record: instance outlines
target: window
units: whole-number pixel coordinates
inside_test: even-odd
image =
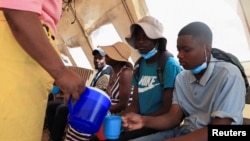
[[[100,45],[102,46],[109,45],[110,45],[118,41],[121,41],[121,39],[118,34],[113,25],[114,24],[107,24],[105,25],[104,25],[92,32],[91,36],[92,40],[92,42],[95,48]]]

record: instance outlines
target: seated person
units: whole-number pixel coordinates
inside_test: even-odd
[[[216,59],[211,55],[212,41],[212,31],[207,25],[201,22],[192,22],[181,29],[178,35],[177,44],[178,55],[179,61],[185,70],[178,74],[176,78],[172,104],[169,112],[159,116],[151,116],[139,115],[131,112],[124,115],[123,120],[123,125],[128,131],[147,127],[163,131],[157,133],[134,139],[132,141],[193,141],[208,141],[208,125],[241,125],[243,122],[243,111],[245,104],[245,96],[246,92],[245,83],[240,71],[236,66],[231,63]],[[183,121],[183,124],[179,124]]]
[[[180,64],[176,61],[174,57],[168,57],[165,62],[164,70],[162,74],[162,78],[163,82],[161,83],[157,70],[158,68],[158,62],[160,62],[162,58],[162,55],[166,53],[167,39],[163,35],[163,26],[155,17],[147,16],[142,18],[139,22],[131,25],[130,28],[131,34],[125,39],[129,44],[139,52],[142,57],[139,66],[141,67],[138,69],[140,76],[133,75],[132,84],[134,87],[133,100],[131,104],[122,114],[129,112],[133,112],[137,113],[141,115],[148,115],[155,116],[163,114],[169,111],[171,104],[174,85],[176,75],[182,71]],[[130,131],[126,131],[121,134],[119,140],[124,141],[138,137],[154,133],[158,131],[154,129],[148,128],[143,128],[138,130]]]
[[[46,114],[46,120],[50,134],[50,138],[54,141],[61,141],[63,137],[65,132],[65,128],[67,125],[68,108],[67,104],[64,104],[64,101],[60,100],[54,100],[48,102]],[[105,53],[102,49],[98,48],[94,50],[93,50],[92,54],[94,58],[94,65],[96,70],[98,71],[92,81],[90,86],[99,88],[103,90],[104,91],[106,91],[108,85],[109,77],[113,70],[111,66],[106,64],[105,57]]]
[[[112,104],[109,110],[112,114],[117,114],[124,110],[130,103],[132,101],[133,87],[131,86],[132,76],[133,67],[131,63],[128,60],[131,54],[131,50],[130,50],[129,46],[122,42],[118,42],[114,44],[109,46],[99,46],[105,51],[106,55],[106,61],[113,69],[114,70],[110,77],[108,87],[106,91],[109,96],[111,100]],[[81,133],[75,130],[70,126],[69,127],[66,134],[65,141],[74,140],[79,140],[83,141],[86,140],[90,140],[91,135],[89,134]],[[92,140],[98,140],[95,136],[91,139]]]

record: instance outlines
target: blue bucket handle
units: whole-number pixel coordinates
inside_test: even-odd
[[[73,105],[74,107],[72,100],[73,102],[72,97],[72,95],[69,96],[68,105],[69,113],[72,114],[73,112]],[[86,92],[87,87],[85,90]]]

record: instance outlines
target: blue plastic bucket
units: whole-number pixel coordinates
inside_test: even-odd
[[[95,134],[99,130],[108,111],[111,105],[111,101],[108,95],[103,91],[97,88],[91,87],[86,87],[85,91],[82,93],[81,97],[77,101],[73,103],[71,99],[70,99],[68,103],[69,107],[69,112],[68,121],[71,126],[76,130],[82,133]]]

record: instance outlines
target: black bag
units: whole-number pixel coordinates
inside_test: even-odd
[[[214,58],[215,58],[226,61],[227,62],[229,62],[237,66],[241,72],[243,78],[245,82],[246,92],[247,95],[249,92],[249,84],[246,73],[245,72],[244,68],[238,58],[234,55],[230,53],[224,51],[217,48],[212,48],[211,52]]]

